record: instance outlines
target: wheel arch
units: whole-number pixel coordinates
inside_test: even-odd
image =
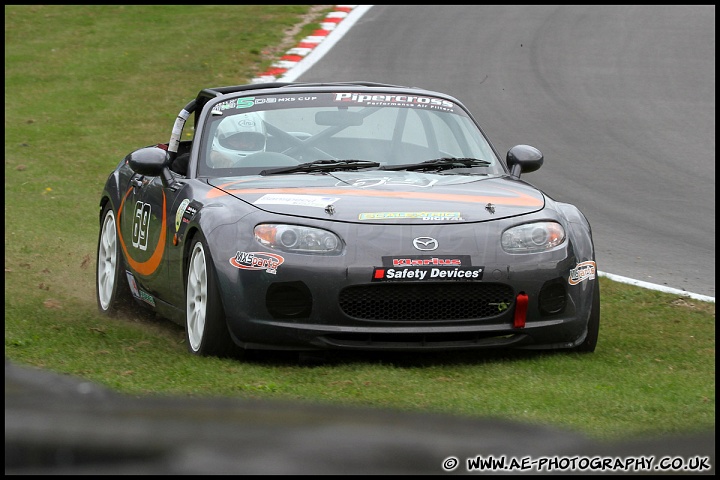
[[[183,243],[182,264],[183,284],[183,288],[187,288],[188,264],[189,264],[191,252],[193,245],[194,240],[197,234],[200,230],[198,226],[193,226],[188,229],[185,235]]]
[[[111,200],[107,194],[102,196],[100,200],[99,205],[98,218],[101,225],[103,221],[103,212],[107,204],[111,202]]]

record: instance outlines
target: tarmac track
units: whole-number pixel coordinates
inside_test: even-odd
[[[284,79],[310,82],[323,81],[362,80],[423,87],[449,93],[467,105],[502,156],[514,144],[531,144],[543,152],[546,160],[541,170],[522,176],[557,200],[573,203],[585,213],[592,225],[599,270],[617,276],[715,298],[715,5],[373,5],[318,61],[290,72]]]

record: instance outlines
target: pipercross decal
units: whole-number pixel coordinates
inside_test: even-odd
[[[376,267],[373,272],[372,282],[387,281],[465,281],[482,280],[482,276],[484,267],[457,267],[453,268],[433,267],[421,267],[409,268],[405,267],[395,268]]]
[[[265,252],[242,252],[238,251],[234,257],[230,258],[230,264],[239,269],[252,270],[264,270],[268,273],[276,275],[278,266],[284,262],[284,257],[279,255]]]
[[[375,94],[353,93],[335,93],[335,101],[354,103],[362,105],[379,105],[402,106],[411,106],[425,108],[447,110],[451,110],[456,106],[453,102],[446,100],[432,97],[400,94]]]
[[[159,266],[164,253],[166,237],[166,199],[164,191],[163,193],[162,217],[161,219],[160,234],[156,245],[152,251],[153,252],[149,259],[143,262],[135,260],[131,255],[126,245],[122,234],[118,236],[128,264],[134,271],[143,276],[148,276],[154,273]],[[136,215],[133,220],[133,245],[139,247],[144,244],[143,250],[147,250],[147,234],[149,226],[150,218],[147,218],[147,222],[143,225],[142,216],[138,217],[138,212],[136,207]],[[121,232],[120,221],[124,211],[125,201],[133,190],[131,187],[122,199],[117,215],[116,224],[117,231]],[[140,238],[139,233],[136,239],[135,230],[136,227],[146,227],[144,242],[139,242]],[[139,202],[140,206],[147,205]],[[143,213],[144,207],[139,212]],[[149,204],[148,206],[148,215],[149,213]]]
[[[585,262],[578,263],[575,268],[570,270],[570,275],[568,281],[570,285],[575,285],[581,283],[582,281],[596,279],[596,263],[593,261],[583,261]]]

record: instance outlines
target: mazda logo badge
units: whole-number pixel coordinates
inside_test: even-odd
[[[429,251],[434,250],[438,248],[438,243],[436,239],[429,237],[418,237],[413,240],[413,244],[416,249],[423,251]]]

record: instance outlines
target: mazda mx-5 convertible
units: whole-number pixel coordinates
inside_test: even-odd
[[[473,115],[454,97],[428,90],[367,82],[337,83],[267,83],[202,89],[177,115],[167,142],[133,150],[111,171],[100,197],[96,287],[99,310],[110,316],[134,301],[185,327],[188,350],[191,354],[225,356],[253,349],[438,351],[495,348],[547,349],[594,352],[598,338],[600,315],[599,283],[590,224],[576,206],[556,201],[520,177],[543,166],[543,153],[528,145],[515,146],[502,158],[488,140]]]

